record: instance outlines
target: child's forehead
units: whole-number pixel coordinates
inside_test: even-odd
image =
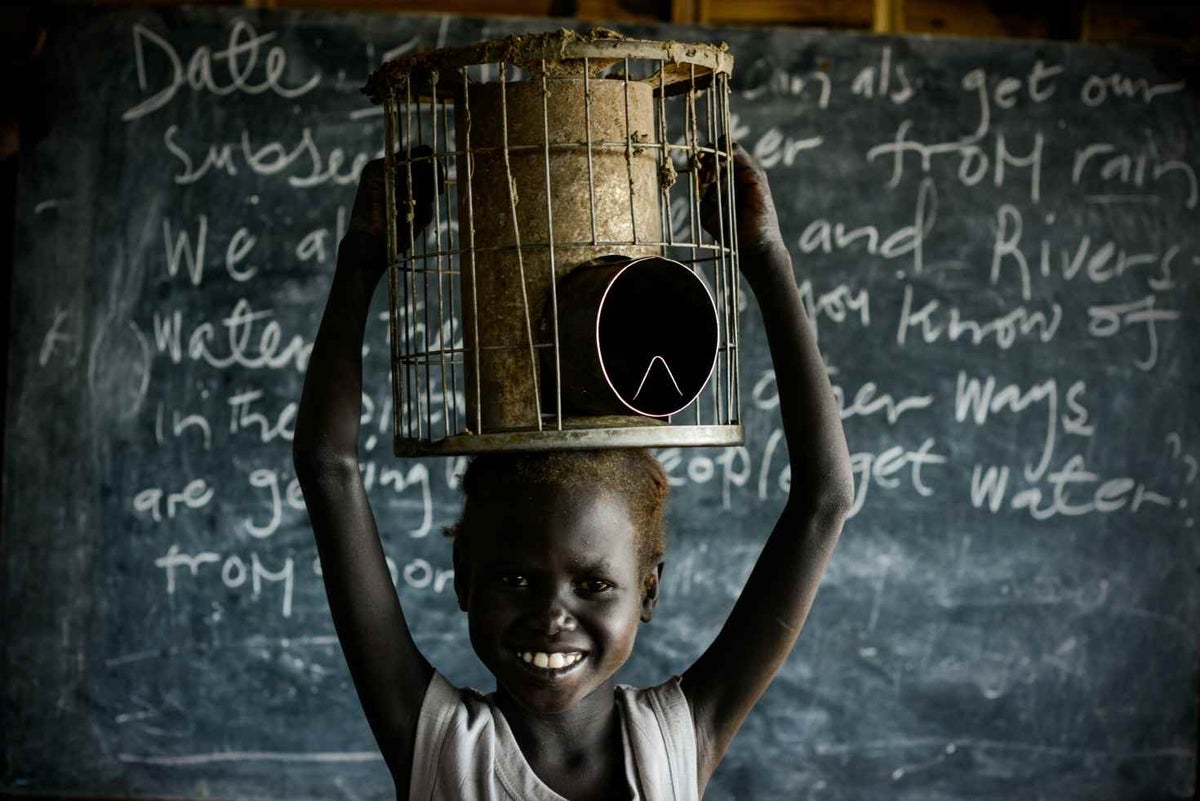
[[[597,553],[615,556],[637,553],[637,529],[624,498],[602,487],[551,487],[512,494],[509,498],[496,498],[477,509],[471,535],[473,543],[496,558],[513,558],[516,550],[532,550],[565,559],[594,561]]]

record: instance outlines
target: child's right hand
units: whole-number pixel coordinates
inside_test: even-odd
[[[344,242],[354,244],[357,263],[373,277],[378,279],[386,266],[386,240],[385,163],[382,158],[369,162],[363,167]],[[425,145],[412,149],[411,177],[414,189],[410,193],[408,183],[409,163],[398,157],[394,179],[397,216],[398,249],[405,251],[411,248],[410,236],[416,238],[433,219],[433,203],[437,194],[441,192],[440,168],[435,168],[432,150]]]

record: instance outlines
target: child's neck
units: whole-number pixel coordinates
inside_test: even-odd
[[[627,798],[620,717],[612,684],[607,683],[571,710],[551,715],[537,715],[522,708],[498,687],[495,701],[503,713],[526,760],[542,782],[565,798],[575,801],[590,798]]]

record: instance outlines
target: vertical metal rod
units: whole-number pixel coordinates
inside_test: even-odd
[[[420,275],[421,285],[419,296],[422,309],[421,344],[414,360],[414,369],[421,383],[418,389],[418,402],[419,424],[424,429],[425,435],[431,441],[433,437],[432,360],[430,359],[429,338],[431,306],[429,280],[429,244],[426,229],[413,232],[419,234],[421,259],[420,264]],[[422,119],[422,111],[424,104],[421,98],[416,97],[416,130],[418,147],[424,146],[424,123]],[[420,389],[424,389],[425,403],[424,412],[420,410]],[[410,181],[410,191],[415,202],[415,188]],[[415,218],[418,209],[414,206],[412,210]],[[431,109],[431,115],[436,113]]]
[[[692,271],[700,275],[700,268],[696,263],[696,234],[695,219],[691,214],[691,182],[694,177],[689,163],[684,163],[684,170],[688,178],[688,213],[692,246],[690,263]],[[683,122],[683,135],[680,139],[684,145],[684,153],[689,151],[685,149],[688,142],[688,103],[684,97],[683,108],[684,115]],[[697,394],[692,406],[696,416],[696,425],[701,424],[701,408],[704,396],[702,392]],[[671,237],[670,242],[675,246],[674,235],[674,212],[673,207],[667,206],[667,214],[671,219]],[[665,146],[671,134],[671,122],[665,119],[664,145]],[[674,164],[674,157],[669,149],[666,155],[672,159],[672,168]],[[679,188],[683,189],[683,184],[677,180]],[[687,247],[685,243],[679,247]]]
[[[475,379],[475,419],[479,435],[484,431],[481,399],[480,346],[478,320],[477,282],[473,204],[474,155],[471,146],[471,132],[472,120],[469,102],[469,79],[467,67],[462,67],[461,72],[463,83],[464,155],[464,160],[467,167],[466,183],[467,193],[467,230],[468,242],[467,249],[470,263],[472,320],[474,373]]]
[[[439,332],[442,342],[443,353],[447,348],[453,349],[456,343],[455,330],[456,313],[455,308],[455,295],[462,291],[461,272],[462,255],[446,257],[451,271],[447,296],[448,306],[448,330]],[[445,188],[439,203],[444,201],[446,205],[447,245],[449,251],[458,252],[461,247],[461,233],[456,240],[454,235],[457,210],[457,165],[456,169],[456,181],[452,184],[448,179],[450,166],[447,162],[443,167],[443,174],[446,178]],[[457,434],[461,428],[459,419],[457,362],[455,355],[451,353],[449,365],[451,375],[450,392],[451,434]],[[456,149],[451,147],[450,102],[444,101],[442,106],[443,126],[443,140],[449,150]],[[459,270],[454,272],[454,260],[458,260]],[[451,195],[450,186],[454,186],[454,196]]]
[[[399,411],[404,379],[400,372],[399,352],[400,322],[396,304],[400,301],[398,281],[399,258],[396,228],[396,202],[394,181],[390,178],[395,174],[396,127],[399,121],[396,111],[396,97],[394,88],[390,88],[384,100],[384,131],[385,137],[384,160],[385,181],[384,186],[386,215],[387,269],[389,304],[389,336],[391,356],[392,389],[395,436],[407,436]]]
[[[673,227],[672,223],[670,189],[663,178],[672,172],[668,165],[671,158],[668,146],[668,129],[665,99],[665,63],[661,58],[658,62],[659,85],[658,102],[658,135],[660,150],[660,158],[658,178],[661,192],[660,209],[660,224],[663,229],[661,240],[673,246]],[[664,249],[664,255],[669,257],[673,254]]]
[[[704,276],[698,261],[697,245],[699,241],[698,220],[699,215],[697,197],[697,158],[693,118],[695,113],[694,98],[694,67],[692,66],[691,85],[684,99],[684,118],[683,122],[684,132],[683,138],[685,155],[687,160],[686,169],[688,178],[687,193],[691,263],[693,271],[699,276]],[[701,410],[703,393],[699,393],[695,402],[696,420],[698,426],[702,421]]]
[[[410,356],[412,345],[410,328],[414,312],[409,280],[415,257],[410,237],[404,260],[400,263],[404,266],[397,278],[404,301],[403,310],[403,337],[401,341],[401,358],[404,366],[401,399],[404,403],[400,414],[405,421],[406,436],[415,439],[417,435],[415,422],[412,417],[410,399],[414,389],[410,372]],[[396,143],[398,159],[400,148],[405,147],[411,136],[407,104],[403,112],[397,107],[398,131],[402,133]],[[405,205],[403,212],[406,222],[409,208]],[[404,83],[406,87],[411,76],[406,76]],[[407,201],[407,198],[398,198],[396,202]],[[395,180],[395,176],[389,176],[389,180]]]
[[[712,154],[715,185],[713,189],[717,197],[718,219],[717,252],[713,270],[721,276],[716,282],[718,289],[718,341],[719,347],[715,385],[718,389],[718,424],[728,418],[729,400],[729,322],[728,318],[729,292],[726,256],[721,236],[724,232],[725,217],[721,183],[718,179],[722,166],[716,152]],[[713,150],[717,149],[716,111],[714,98],[715,74],[704,92],[708,141]],[[721,413],[721,393],[724,389],[725,414]],[[722,382],[722,364],[724,364],[724,381]]]
[[[632,162],[633,152],[632,148],[634,133],[632,129],[629,92],[630,82],[630,64],[627,56],[624,60],[623,82],[625,127],[626,161],[629,190],[629,205],[632,233],[632,244],[636,245],[638,241],[637,218],[635,199],[635,183]]]
[[[414,360],[416,346],[417,304],[415,274],[414,270],[416,256],[415,207],[412,202],[413,186],[412,163],[413,109],[411,78],[405,83],[406,103],[406,135],[404,144],[406,149],[405,165],[409,198],[406,199],[406,218],[408,223],[410,256],[407,284],[409,303],[409,314],[406,328],[409,329],[408,368],[412,368],[411,390],[408,394],[410,404],[415,404],[415,409],[409,409],[410,428],[413,419],[416,419],[416,437],[421,440],[424,436],[424,428],[420,408],[420,389],[416,382],[421,373]],[[417,127],[421,126],[419,114],[417,120]]]
[[[585,131],[588,173],[590,220],[591,225],[592,245],[597,245],[597,222],[595,200],[592,130],[591,119],[590,61],[587,57],[584,57],[584,66]]]
[[[450,436],[450,425],[447,392],[444,333],[445,325],[444,304],[443,300],[444,284],[441,202],[437,186],[438,174],[438,98],[437,87],[439,75],[437,71],[433,71],[430,76],[432,105],[431,110],[432,132],[431,146],[433,153],[430,165],[434,182],[433,196],[435,235],[435,253],[437,306],[436,317],[438,323],[434,342],[437,343],[440,376],[444,436]],[[430,434],[432,439],[432,413],[431,411]],[[428,339],[428,323],[425,337]],[[427,318],[429,305],[427,300]]]
[[[697,258],[697,246],[701,244],[702,233],[700,203],[702,188],[699,179],[699,131],[698,112],[696,101],[695,64],[689,64],[689,85],[686,97],[686,125],[687,151],[690,157],[689,172],[689,196],[693,261]],[[714,422],[719,422],[719,413],[717,407],[719,396],[716,390],[716,384],[720,377],[715,375],[713,384]],[[720,326],[718,317],[718,345],[720,341]],[[718,305],[721,290],[717,285]],[[717,273],[714,268],[714,284],[717,279]],[[700,270],[697,262],[695,268],[699,274]]]
[[[740,280],[738,238],[736,215],[736,189],[734,185],[732,126],[730,103],[729,75],[723,73],[721,77],[722,93],[724,101],[724,122],[726,145],[726,163],[729,206],[731,210],[730,221],[730,268],[732,276],[732,310],[734,401],[735,407],[731,422],[741,422],[740,399],[740,349],[739,336]]]
[[[540,393],[537,361],[523,259],[523,254],[516,205],[516,189],[511,166],[508,136],[507,93],[507,62],[500,62],[501,105],[502,115],[502,149],[510,207],[510,212],[517,257],[523,309],[528,346],[535,404],[537,408],[537,430],[542,432],[542,423],[540,409]]]
[[[547,220],[547,235],[551,293],[551,310],[554,356],[555,374],[555,403],[556,429],[561,431],[563,427],[561,365],[557,294],[556,262],[554,244],[553,206],[550,167],[550,141],[548,115],[548,90],[546,74],[546,61],[541,59],[541,77],[543,120],[544,165]]]

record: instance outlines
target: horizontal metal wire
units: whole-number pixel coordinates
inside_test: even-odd
[[[627,248],[679,248],[691,250],[703,250],[721,253],[729,253],[731,249],[715,244],[683,242],[597,240],[597,241],[541,243],[537,242],[500,246],[476,247],[473,251],[469,249],[454,249],[415,254],[394,263],[402,265],[431,260],[441,257],[459,256],[482,253],[524,252],[536,250],[593,248],[600,247]],[[678,259],[685,263],[702,263],[716,259]],[[444,269],[444,272],[458,272]],[[418,273],[424,270],[416,269]],[[401,266],[400,269],[409,269]]]
[[[734,420],[725,425],[653,424],[618,428],[574,429],[476,434],[467,433],[432,441],[396,435],[393,447],[397,456],[444,456],[508,450],[543,451],[567,448],[654,448],[678,446],[726,446],[741,445],[744,441],[744,431],[740,421]]]
[[[427,350],[409,355],[400,355],[397,360],[406,364],[421,364],[432,363],[427,359],[443,356],[454,357],[464,357],[475,352],[473,348],[461,347],[455,347],[441,348],[431,347]],[[501,351],[524,350],[529,346],[523,342],[515,345],[479,345],[479,351]],[[732,350],[736,347],[735,343],[722,341],[715,346],[717,350]],[[553,342],[534,342],[535,349],[553,349]]]
[[[685,144],[631,141],[630,143],[604,140],[594,140],[591,144],[592,150],[618,150],[622,156],[630,145],[635,152],[640,150],[653,151],[678,151],[688,154],[704,154],[723,155],[723,152],[714,146]],[[468,151],[456,150],[437,151],[429,155],[408,157],[409,149],[406,144],[400,144],[398,155],[403,154],[407,157],[398,159],[400,164],[414,164],[465,155]],[[585,142],[571,142],[549,143],[550,151],[586,150],[589,144]],[[511,144],[506,150],[511,154],[527,151],[544,153],[545,144],[521,145]],[[472,147],[469,152],[472,156],[487,153],[503,153],[506,149],[502,146]],[[688,168],[681,170],[677,168],[677,172],[687,172]]]
[[[406,273],[421,274],[441,274],[445,276],[459,276],[463,274],[462,270],[447,268],[433,268],[413,266],[416,262],[434,260],[439,256],[462,255],[468,251],[451,250],[417,255],[410,258],[398,261],[390,265],[393,269]],[[705,264],[720,264],[720,256],[703,258],[675,258],[671,260],[686,264],[698,265]],[[676,242],[666,245],[667,248],[718,250],[712,246]],[[638,243],[638,247],[663,247],[662,243]],[[523,249],[545,248],[549,246],[547,245],[523,245]],[[612,243],[600,242],[595,245],[587,242],[586,247],[607,246]],[[572,244],[561,244],[555,243],[554,248],[572,247]],[[475,252],[481,252],[488,249],[479,248]],[[629,246],[629,242],[617,246]],[[721,249],[727,253],[729,249]]]

